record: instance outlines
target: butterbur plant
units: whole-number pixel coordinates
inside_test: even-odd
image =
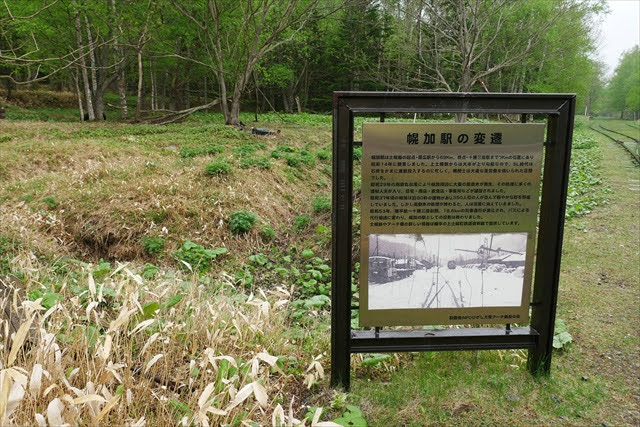
[[[240,234],[245,233],[252,229],[257,221],[257,217],[254,213],[244,210],[238,210],[231,213],[230,218],[229,225],[231,230],[233,234]]]
[[[212,261],[219,255],[225,254],[228,250],[225,248],[205,249],[204,247],[188,240],[184,242],[181,248],[174,252],[174,257],[179,261],[181,268],[196,271],[207,271],[211,266]]]
[[[553,347],[558,350],[562,350],[566,349],[569,344],[573,341],[571,334],[567,330],[565,322],[561,319],[555,319],[554,330]]]

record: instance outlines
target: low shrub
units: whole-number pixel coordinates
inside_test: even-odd
[[[230,174],[232,170],[232,166],[227,161],[223,160],[218,160],[207,164],[205,168],[205,174],[209,176],[226,175]]]
[[[257,216],[251,212],[244,210],[238,210],[231,213],[229,225],[232,233],[236,234],[240,234],[245,233],[252,229],[255,224],[257,220]]]

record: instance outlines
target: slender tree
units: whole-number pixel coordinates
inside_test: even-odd
[[[220,103],[227,124],[237,124],[240,111],[240,101],[251,80],[251,76],[261,59],[267,54],[283,44],[290,42],[309,20],[313,12],[318,6],[319,0],[259,0],[251,1],[219,0],[204,0],[187,5],[176,0],[170,0],[171,4],[186,18],[188,24],[195,26],[201,44],[207,52],[207,58],[196,58],[175,53],[174,56],[208,67],[217,80]]]

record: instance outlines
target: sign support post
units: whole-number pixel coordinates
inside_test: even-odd
[[[532,374],[549,374],[550,368],[560,266],[575,100],[575,95],[567,94],[428,93],[374,92],[336,92],[334,97],[333,138],[332,285],[331,386],[348,389],[350,385],[350,357],[351,353],[501,349],[529,349],[528,368]],[[351,280],[353,252],[352,243],[354,115],[359,113],[380,113],[382,119],[385,113],[465,113],[520,114],[523,124],[528,114],[542,114],[548,116],[547,139],[545,144],[544,167],[533,290],[530,325],[514,327],[507,323],[501,328],[458,328],[435,330],[351,330],[352,291]]]

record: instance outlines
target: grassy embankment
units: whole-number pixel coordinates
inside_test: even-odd
[[[255,137],[221,125],[219,116],[199,116],[184,124],[158,127],[136,125],[6,121],[0,127],[1,270],[23,280],[29,300],[24,312],[39,332],[2,340],[2,376],[19,396],[10,419],[19,424],[60,417],[70,423],[98,422],[172,424],[177,420],[238,424],[245,419],[268,424],[292,416],[299,420],[323,406],[323,420],[355,413],[345,405],[356,404],[371,425],[590,423],[622,424],[637,421],[637,332],[638,272],[637,187],[638,172],[616,146],[587,136],[576,143],[570,210],[577,217],[568,221],[559,311],[575,341],[555,356],[551,379],[532,380],[525,368],[522,351],[400,355],[384,359],[353,357],[354,381],[350,395],[329,392],[323,370],[328,367],[329,208],[330,174],[330,129],[328,117],[288,116],[288,123],[261,123],[283,129],[277,138]],[[600,179],[613,190],[605,195]]]

